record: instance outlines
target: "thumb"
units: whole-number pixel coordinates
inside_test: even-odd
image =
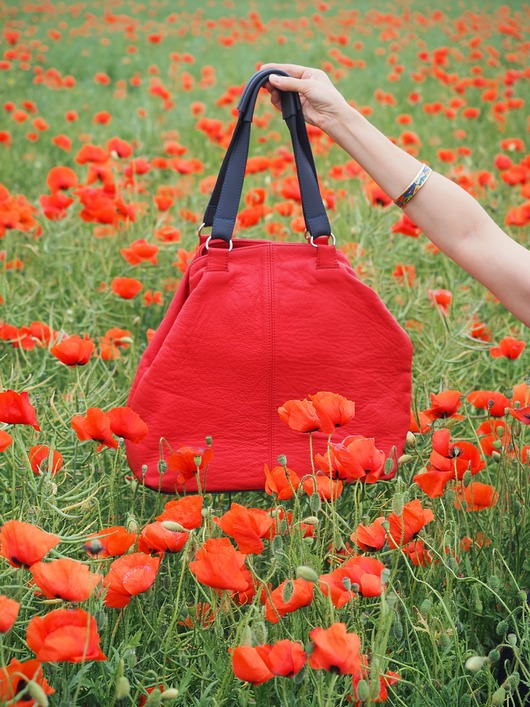
[[[272,86],[280,90],[295,92],[304,93],[304,90],[306,82],[304,80],[291,77],[283,76],[276,74],[271,74],[268,79]]]

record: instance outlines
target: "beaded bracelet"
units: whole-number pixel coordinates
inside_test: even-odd
[[[421,168],[407,188],[405,190],[394,202],[399,208],[404,208],[417,193],[425,183],[433,171],[426,164],[422,164]]]

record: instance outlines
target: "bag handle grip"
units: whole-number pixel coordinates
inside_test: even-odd
[[[248,82],[238,104],[239,118],[220,170],[219,175],[204,216],[203,226],[212,226],[211,239],[220,239],[230,243],[235,224],[242,191],[249,148],[251,123],[258,94],[260,89],[272,73],[289,76],[285,71],[274,69],[267,69],[256,72]],[[291,92],[280,92],[283,117],[290,131],[301,195],[303,213],[307,229],[313,239],[331,233],[330,225],[319,190],[316,170],[298,94]]]

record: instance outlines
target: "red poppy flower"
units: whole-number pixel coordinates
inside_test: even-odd
[[[89,361],[93,354],[95,349],[95,344],[86,335],[83,339],[75,334],[65,339],[60,343],[50,348],[50,353],[63,363],[70,367],[86,365]]]
[[[20,608],[19,602],[5,595],[0,595],[0,633],[6,634],[11,629],[17,618]],[[0,700],[1,698],[1,691],[0,693]]]
[[[75,415],[71,421],[71,425],[78,437],[80,441],[92,440],[100,443],[95,451],[100,451],[104,446],[114,449],[118,447],[118,442],[112,435],[111,423],[108,415],[103,412],[100,408],[88,408],[85,416]]]
[[[178,523],[184,528],[188,530],[199,528],[202,524],[203,519],[202,510],[204,498],[199,495],[190,495],[176,500],[170,501],[165,504],[163,513],[156,517],[156,520],[161,522],[167,520]]]
[[[313,404],[310,400],[305,399],[303,400],[290,400],[285,402],[278,410],[280,419],[292,429],[301,432],[311,432],[320,430],[321,420]]]
[[[355,531],[350,535],[350,539],[362,550],[366,552],[374,552],[383,548],[386,541],[386,532],[382,524],[385,520],[384,516],[377,518],[370,526],[364,526],[361,522]]]
[[[0,430],[0,452],[4,452],[11,444],[12,442],[12,438],[10,434],[3,430]]]
[[[300,643],[287,639],[283,639],[272,645],[267,644],[255,647],[274,676],[292,677],[298,673],[307,662],[308,657]]]
[[[0,422],[11,424],[20,424],[32,426],[36,431],[41,431],[36,418],[35,410],[29,401],[29,397],[27,391],[20,394],[12,390],[8,390],[0,394]]]
[[[513,394],[511,400],[511,408],[518,402],[520,406],[524,407],[530,404],[530,386],[525,383],[521,383],[513,386]]]
[[[413,411],[411,409],[411,413],[410,432],[417,434],[424,434],[429,431],[432,424],[432,420],[423,412],[419,411],[417,421]]]
[[[484,454],[488,456],[492,456],[494,452],[502,450],[509,454],[515,453],[512,442],[512,437],[510,429],[507,425],[504,420],[497,419],[495,420],[486,420],[481,424],[477,430],[477,434],[480,436],[479,443]]]
[[[330,445],[330,457],[332,468],[340,478],[349,482],[360,481],[367,483],[374,483],[384,477],[385,453],[375,447],[375,438],[367,438],[361,435],[352,435],[347,437],[340,443]],[[326,455],[317,455],[316,460],[322,470],[329,471],[329,461]]]
[[[504,357],[513,360],[517,359],[525,348],[526,344],[523,340],[518,340],[510,336],[506,336],[500,341],[498,346],[492,347],[489,354],[493,357]]]
[[[63,463],[63,456],[56,450],[52,450],[46,445],[34,445],[29,451],[29,460],[32,471],[37,475],[48,471],[52,474],[58,473],[62,467]],[[51,456],[51,466],[50,463],[50,454]]]
[[[184,621],[179,621],[178,623],[189,628],[207,628],[215,621],[215,615],[210,604],[206,602],[198,602],[195,606],[187,607],[187,614]]]
[[[300,484],[300,479],[296,473],[287,467],[277,466],[270,470],[267,464],[265,464],[265,492],[279,500],[287,500],[291,498]]]
[[[401,679],[400,675],[391,671],[389,671],[379,676],[379,691],[377,696],[373,698],[373,702],[385,702],[388,698],[388,687],[392,685]],[[357,701],[354,703],[354,707],[362,707],[363,704],[366,704],[365,700],[360,700],[357,691],[360,680],[365,679],[369,676],[370,666],[366,663],[363,667],[362,665],[359,672],[353,675],[352,680],[354,695]]]
[[[231,656],[233,674],[240,680],[256,685],[262,684],[267,681],[275,677],[263,659],[256,647],[248,646],[237,646],[239,647],[229,649]]]
[[[484,469],[485,463],[481,457],[478,449],[471,443],[463,441],[450,442],[450,430],[446,428],[442,428],[435,431],[432,438],[432,451],[430,457],[430,462],[434,468],[443,471],[452,471],[458,479],[462,479],[465,472],[469,470],[473,475]]]
[[[503,417],[505,413],[505,408],[510,407],[510,400],[504,395],[498,392],[483,390],[477,390],[467,395],[466,400],[476,408],[487,410],[492,417]]]
[[[137,266],[144,262],[148,262],[154,265],[157,265],[157,255],[159,250],[159,246],[148,243],[145,239],[139,239],[130,244],[128,248],[121,249],[121,254],[128,263],[133,266]]]
[[[122,526],[113,526],[103,529],[96,533],[89,535],[87,541],[83,547],[91,556],[104,558],[120,556],[126,553],[129,549],[136,541],[137,537],[136,533],[128,532],[126,528]]]
[[[34,659],[21,662],[14,657],[7,666],[0,668],[0,703],[8,703],[14,707],[38,707],[38,703],[34,700],[25,692],[21,700],[16,697],[23,692],[29,682],[33,682],[39,685],[46,696],[55,692],[44,677],[42,667],[39,661]]]
[[[120,277],[115,277],[111,284],[111,288],[114,293],[123,299],[129,300],[137,296],[144,286],[140,281],[134,278]]]
[[[189,532],[172,531],[164,527],[161,522],[157,521],[149,524],[144,527],[140,535],[138,543],[138,550],[145,553],[162,552],[179,552],[185,545],[189,537]]]
[[[530,425],[530,406],[526,406],[521,408],[509,408],[509,412],[513,417],[517,419],[525,425]]]
[[[431,510],[422,508],[421,503],[418,499],[416,499],[407,503],[403,508],[402,513],[398,515],[394,513],[389,515],[388,520],[390,526],[387,538],[391,547],[398,547],[410,542],[414,539],[417,534],[423,527],[434,519],[434,515]]]
[[[13,567],[28,567],[42,560],[45,555],[60,542],[60,538],[39,528],[32,524],[16,520],[10,520],[4,523],[0,531],[0,555],[6,558]]]
[[[324,595],[330,597],[333,604],[339,609],[358,594],[371,597],[380,595],[383,587],[381,577],[385,565],[377,559],[363,556],[354,556],[330,573],[320,575],[320,587]]]
[[[422,231],[404,212],[401,217],[397,222],[392,225],[391,230],[392,233],[397,233],[405,235],[414,238],[418,238],[422,232]]]
[[[498,500],[499,494],[491,485],[478,482],[471,482],[463,491],[459,488],[457,497],[454,504],[457,509],[463,509],[467,511],[479,511],[494,507]]]
[[[461,405],[462,392],[454,390],[447,390],[437,394],[431,393],[431,408],[424,410],[424,414],[431,420],[443,418],[463,419],[463,416],[457,413]]]
[[[338,394],[324,391],[308,396],[313,405],[320,420],[320,431],[330,435],[336,428],[345,425],[355,416],[355,403]]]
[[[209,538],[197,552],[194,561],[189,563],[190,570],[202,584],[219,589],[228,589],[234,591],[245,591],[248,586],[248,578],[244,575],[243,570],[246,555],[235,550],[228,538]]]
[[[356,634],[347,632],[346,623],[335,623],[327,629],[317,627],[309,633],[314,646],[309,658],[309,666],[314,669],[321,669],[340,674],[357,674],[363,661],[360,652],[360,637]]]
[[[141,419],[140,415],[130,408],[126,406],[122,407],[116,407],[109,410],[106,414],[110,421],[110,426],[112,433],[118,437],[121,437],[133,443],[138,443],[145,438],[148,433],[148,428],[146,423]]]
[[[451,291],[443,289],[436,289],[428,291],[429,298],[432,304],[438,308],[440,312],[447,316],[452,299],[452,295]]]
[[[103,580],[103,586],[108,588],[103,601],[108,608],[122,608],[129,604],[131,597],[147,591],[155,581],[159,568],[161,557],[154,557],[141,552],[121,556],[112,562],[108,573]]]
[[[27,628],[26,639],[28,646],[36,655],[37,660],[44,662],[66,662],[77,663],[91,660],[98,661],[107,659],[102,652],[99,644],[100,640],[95,619],[82,609],[57,609],[50,612],[43,617],[36,616],[31,619]]]
[[[314,595],[314,587],[313,583],[302,578],[292,580],[286,580],[275,589],[265,601],[265,618],[272,623],[278,623],[282,617],[312,603]]]
[[[239,550],[246,554],[260,554],[264,548],[264,544],[261,539],[267,535],[273,522],[271,517],[264,509],[248,508],[236,503],[232,503],[231,508],[220,518],[216,516],[213,519],[216,524],[220,526],[224,533],[228,535],[234,539]]]
[[[424,542],[420,539],[418,539],[400,548],[402,553],[407,556],[414,566],[429,566],[432,562],[432,558],[429,552],[425,547]]]
[[[78,178],[76,173],[71,168],[63,166],[56,166],[49,170],[46,180],[46,183],[49,189],[52,193],[62,190],[70,189],[78,184]]]
[[[329,475],[323,474],[317,474],[305,478],[302,483],[302,487],[307,495],[311,496],[317,493],[322,500],[330,501],[339,497],[343,490],[343,482],[339,480],[330,479]]]
[[[174,471],[178,472],[177,483],[184,484],[196,474],[207,467],[213,457],[213,452],[210,447],[204,448],[185,446],[179,448],[176,452],[168,456],[166,460],[169,471]]]
[[[95,588],[103,578],[102,574],[91,573],[89,567],[78,561],[66,558],[60,558],[47,563],[43,562],[36,563],[29,568],[34,582],[48,599],[61,598],[66,601],[79,602],[86,600],[91,596]]]

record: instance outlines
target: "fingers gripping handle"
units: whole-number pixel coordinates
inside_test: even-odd
[[[238,104],[239,118],[203,219],[205,226],[212,226],[211,238],[224,240],[230,242],[235,224],[242,191],[249,148],[251,122],[259,90],[266,82],[272,73],[289,76],[286,72],[274,69],[266,69],[258,72],[252,76],[245,88]],[[291,136],[300,186],[303,212],[307,228],[313,238],[323,235],[329,235],[331,230],[319,190],[316,171],[298,94],[291,92],[280,92],[283,116],[287,123]]]

